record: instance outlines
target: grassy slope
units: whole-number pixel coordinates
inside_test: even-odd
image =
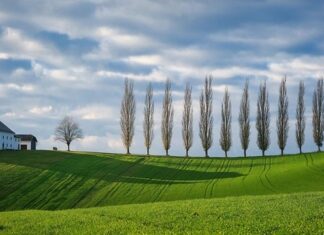
[[[324,192],[303,193],[284,195],[230,197],[226,198],[167,202],[103,207],[86,209],[78,209],[59,211],[30,211],[4,212],[0,213],[0,233],[11,234],[144,234],[168,234],[172,233],[185,234],[224,234],[299,234],[324,234]]]
[[[309,154],[297,156],[238,159],[194,159],[154,157],[149,158],[139,157],[131,157],[109,154],[55,152],[47,151],[39,151],[35,152],[0,152],[0,210],[39,209],[48,209],[52,210],[61,209],[137,203],[203,198],[249,195],[261,195],[317,191],[324,191],[324,154]]]

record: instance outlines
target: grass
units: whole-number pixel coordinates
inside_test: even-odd
[[[29,152],[6,152],[0,154],[0,210],[44,209],[49,210],[91,207],[164,201],[249,195],[263,195],[304,192],[324,191],[324,154],[309,154],[284,157],[269,157],[225,159],[180,158],[150,157],[151,158],[92,153],[75,153],[44,151]]]
[[[112,234],[139,233],[160,234],[177,233],[181,234],[192,233],[235,234],[240,233],[275,234],[324,234],[324,153],[310,153],[301,155],[243,158],[220,159],[128,156],[98,153],[38,151],[30,152],[25,151],[17,152],[0,152],[0,212],[0,234]]]
[[[103,207],[86,209],[78,209],[58,211],[27,211],[5,212],[0,213],[0,233],[13,234],[138,234],[254,234],[324,234],[324,193],[318,192],[316,193],[303,193],[284,195],[251,196],[233,197],[226,198],[167,202]]]

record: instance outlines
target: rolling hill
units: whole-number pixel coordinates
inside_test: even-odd
[[[0,210],[43,209],[50,210],[91,207],[126,204],[205,198],[250,195],[261,195],[304,192],[324,191],[324,154],[309,154],[281,157],[268,157],[215,159],[193,158],[125,156],[112,154],[67,152],[37,151],[35,152],[8,152],[0,154],[0,183],[1,187],[0,196]]]
[[[242,233],[293,233],[313,233],[323,234],[324,228],[324,153],[309,153],[301,155],[241,158],[213,158],[209,159],[201,158],[127,156],[114,154],[75,152],[58,152],[48,151],[16,152],[0,152],[0,233],[13,234],[40,234],[49,233],[54,234],[123,233],[167,233],[226,233],[235,234],[238,230]]]

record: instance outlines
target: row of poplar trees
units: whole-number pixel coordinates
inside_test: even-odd
[[[206,76],[200,98],[200,108],[199,135],[203,149],[205,153],[205,158],[209,156],[208,152],[213,143],[213,103],[212,76]],[[121,106],[121,113],[120,122],[123,143],[129,155],[134,133],[134,126],[136,110],[136,105],[132,81],[125,79],[124,90],[124,94]],[[267,86],[266,82],[260,83],[257,105],[256,127],[257,133],[257,145],[264,155],[270,144],[270,110]],[[286,145],[288,136],[289,125],[288,108],[288,100],[286,84],[286,78],[283,78],[280,84],[278,106],[278,111],[276,123],[277,131],[277,142],[283,156]],[[317,83],[313,96],[313,118],[312,122],[313,126],[313,138],[319,152],[323,142],[324,122],[324,94],[323,79],[319,79]],[[165,85],[165,89],[163,103],[161,129],[162,142],[167,156],[171,145],[174,111],[172,103],[171,81],[167,80]],[[192,94],[192,87],[187,82],[184,93],[184,100],[182,120],[182,136],[186,156],[189,156],[189,150],[193,143],[193,117]],[[221,109],[221,125],[219,143],[227,158],[232,143],[231,128],[232,115],[230,95],[226,87],[222,102]],[[250,112],[249,89],[248,81],[246,81],[243,91],[240,106],[239,114],[240,138],[241,146],[246,158],[250,140]],[[149,83],[146,90],[143,125],[144,143],[149,156],[154,134],[154,105],[152,84]],[[297,100],[295,128],[296,141],[301,154],[305,138],[305,105],[304,101],[305,87],[302,81],[299,84]]]

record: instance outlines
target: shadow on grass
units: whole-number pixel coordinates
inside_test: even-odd
[[[160,184],[176,184],[193,183],[205,180],[231,178],[243,176],[243,174],[236,172],[221,171],[217,172],[210,172],[198,171],[186,168],[187,163],[191,166],[188,159],[180,159],[178,164],[171,167],[155,165],[150,162],[148,158],[143,157],[135,158],[125,158],[125,161],[121,158],[107,156],[103,157],[86,154],[81,154],[62,152],[37,151],[33,152],[6,152],[0,155],[0,162],[10,164],[30,167],[49,171],[47,175],[49,178],[58,172],[68,174],[72,174],[81,177],[103,180],[109,182],[116,182]]]

